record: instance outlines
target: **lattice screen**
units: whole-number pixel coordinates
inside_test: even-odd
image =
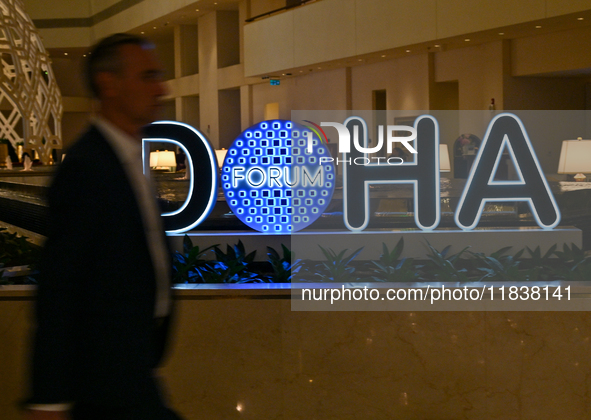
[[[62,146],[61,135],[62,100],[60,92],[54,77],[48,56],[40,40],[39,35],[30,18],[24,11],[22,0],[0,0],[0,60],[2,68],[0,75],[0,138],[8,139],[15,148],[19,142],[23,142],[25,149],[32,149],[37,151],[43,163],[47,164],[52,150]]]

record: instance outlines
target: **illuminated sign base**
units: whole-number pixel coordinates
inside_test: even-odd
[[[212,231],[187,233],[202,248],[220,243],[223,250],[226,244],[234,245],[240,239],[248,252],[256,250],[257,260],[266,260],[267,246],[280,250],[282,243],[295,252],[296,258],[320,261],[325,260],[318,245],[339,252],[345,249],[353,251],[363,246],[363,251],[358,255],[358,260],[378,260],[382,252],[382,243],[386,243],[391,250],[400,238],[404,237],[404,249],[402,257],[409,258],[425,258],[428,253],[427,241],[439,251],[451,244],[456,244],[450,252],[459,252],[466,244],[470,244],[470,251],[490,254],[510,244],[516,252],[528,246],[533,250],[539,245],[543,254],[552,245],[557,244],[561,250],[563,244],[582,246],[582,230],[572,227],[564,227],[547,230],[535,227],[511,228],[479,228],[468,232],[455,228],[440,228],[434,231],[408,230],[366,230],[355,234],[348,231],[307,231],[281,235],[267,234],[256,232]],[[173,249],[182,249],[182,241],[184,234],[171,235]]]

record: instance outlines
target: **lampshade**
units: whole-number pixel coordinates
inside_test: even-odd
[[[448,146],[445,144],[440,144],[439,147],[440,172],[450,172],[451,170],[449,154],[448,150]]]
[[[562,143],[562,147],[559,162],[558,173],[565,174],[591,173],[591,140],[564,140]]]
[[[157,151],[155,151],[150,153],[150,165],[149,163],[150,168],[153,168],[157,166],[158,162],[158,156],[159,152]]]
[[[221,168],[223,165],[225,157],[227,153],[227,149],[223,149],[217,150],[216,148],[215,152],[219,167]]]
[[[150,153],[150,168],[167,168],[172,171],[176,169],[176,157],[174,151],[156,151]]]

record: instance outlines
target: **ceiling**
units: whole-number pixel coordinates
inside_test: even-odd
[[[539,35],[591,26],[591,10],[504,27],[442,39],[386,50],[378,51],[367,54],[290,69],[270,76],[280,76],[304,74],[311,71],[319,71],[367,64],[417,54],[422,54],[467,47],[502,40],[508,40]],[[227,10],[238,11],[239,0],[198,0],[190,5],[133,29],[129,32],[145,35],[157,43],[170,43],[173,39],[173,29],[175,25],[186,25],[197,24],[199,17],[216,10]],[[49,54],[55,57],[62,57],[66,55],[73,57],[82,57],[88,52],[85,48],[77,49],[50,49]],[[558,77],[589,76],[591,69],[582,69],[575,72],[557,72],[539,76]]]

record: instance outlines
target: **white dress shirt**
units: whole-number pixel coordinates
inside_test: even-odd
[[[163,241],[163,228],[159,209],[155,199],[154,190],[148,174],[144,175],[143,168],[142,144],[103,118],[96,117],[93,123],[107,139],[124,168],[139,205],[147,241],[154,266],[157,284],[156,294],[155,317],[163,317],[169,314],[171,302],[170,290],[171,282],[171,275],[166,245]]]

